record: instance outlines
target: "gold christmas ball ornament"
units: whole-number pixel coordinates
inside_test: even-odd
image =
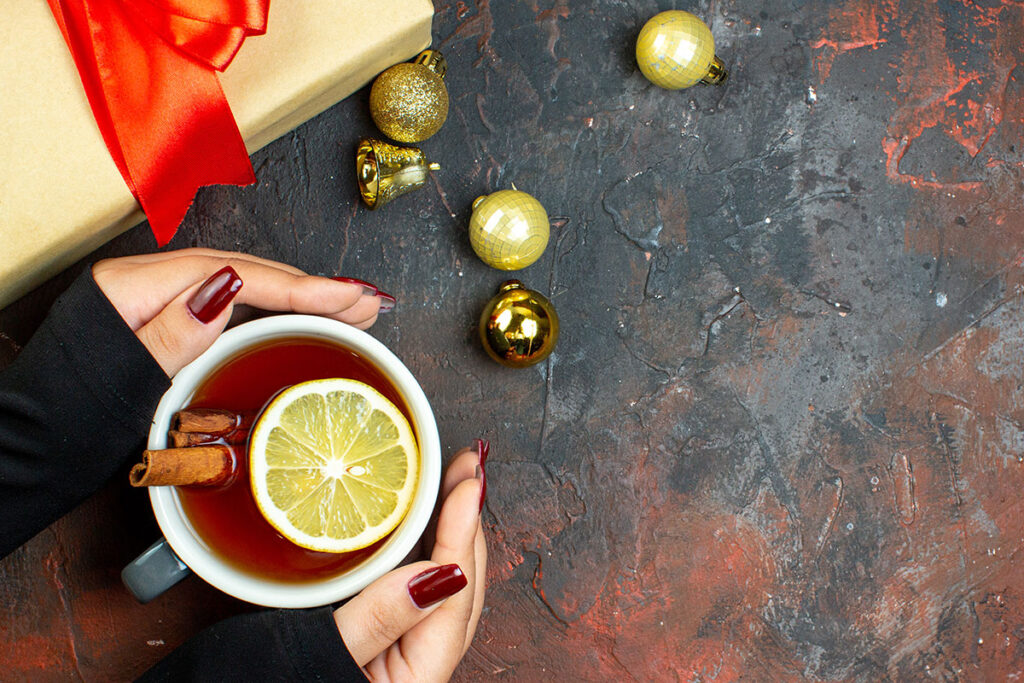
[[[373,84],[370,95],[370,112],[375,123],[385,135],[400,142],[413,143],[422,141],[432,136],[441,128],[447,117],[449,103],[447,90],[443,80],[447,67],[443,54],[434,50],[425,50],[411,62],[394,65],[380,74]]]
[[[551,302],[538,292],[530,290],[517,280],[509,280],[502,284],[497,294],[490,300],[482,313],[479,326],[482,343],[487,353],[500,364],[515,368],[525,367],[538,363],[549,356],[557,343],[559,332],[559,322],[557,314]]]
[[[667,89],[675,90],[689,87],[699,82],[710,84],[719,84],[725,81],[728,75],[723,63],[715,54],[714,38],[708,26],[694,14],[679,10],[670,10],[655,15],[642,28],[636,44],[636,58],[641,71],[647,79],[657,86]]]
[[[375,139],[362,139],[357,147],[356,160],[356,175],[361,197],[370,209],[376,209],[386,204],[397,197],[417,189],[426,183],[431,171],[440,170],[440,165],[428,161],[420,149],[412,147],[401,147]]]
[[[541,203],[528,193],[513,189],[500,191],[475,199],[469,226],[469,235],[472,247],[478,256],[491,267],[502,270],[517,270],[531,265],[542,255],[549,241],[550,227],[548,215]]]

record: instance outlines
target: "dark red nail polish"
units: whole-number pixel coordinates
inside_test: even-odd
[[[391,312],[396,307],[396,298],[384,292],[378,291],[376,295],[380,300],[378,312],[383,313]]]
[[[485,465],[489,454],[490,445],[488,440],[478,439],[476,441],[478,457],[477,475],[481,480],[481,488],[479,504],[479,510],[482,511],[486,496],[487,485]]]
[[[371,296],[377,296],[378,290],[376,286],[368,282],[354,278],[342,277],[331,277],[332,280],[348,284],[354,284],[362,286],[364,295]]]
[[[468,582],[460,567],[456,564],[448,564],[438,567],[433,567],[415,576],[408,584],[408,590],[411,597],[419,608],[426,608],[457,593],[465,587]]]
[[[187,304],[188,309],[196,319],[205,324],[215,319],[234,298],[244,283],[231,266],[226,266],[207,279],[199,289],[190,299]]]

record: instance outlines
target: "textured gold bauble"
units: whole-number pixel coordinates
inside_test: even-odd
[[[517,270],[531,265],[542,255],[549,241],[550,227],[548,215],[541,203],[529,194],[518,190],[503,190],[475,199],[469,226],[469,235],[472,248],[483,261],[492,267],[502,270]]]
[[[689,87],[699,82],[720,85],[729,75],[720,59],[715,56],[714,38],[708,26],[700,19],[691,13],[679,10],[670,10],[655,15],[642,28],[636,43],[636,58],[640,69],[646,78],[659,87],[673,90]]]
[[[370,95],[370,112],[375,123],[384,134],[397,141],[407,143],[419,142],[432,136],[441,128],[447,117],[449,101],[443,77],[447,67],[443,57],[438,51],[428,50],[420,54],[413,62],[398,64],[389,68],[379,75],[373,84]]]
[[[503,365],[516,368],[530,366],[547,358],[555,347],[559,334],[559,322],[557,314],[551,302],[538,292],[528,289],[518,280],[509,280],[501,285],[498,292],[488,303],[481,316],[479,327],[482,343],[488,355]]]

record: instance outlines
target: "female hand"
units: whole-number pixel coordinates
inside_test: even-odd
[[[260,309],[324,315],[365,330],[374,323],[379,313],[393,310],[395,299],[372,285],[358,280],[310,276],[294,267],[244,254],[206,249],[185,250],[104,260],[93,266],[93,276],[98,286],[170,378],[210,346],[227,324],[235,303],[247,304]]]
[[[441,493],[443,502],[437,524],[436,537],[430,560],[401,567],[377,580],[335,612],[335,621],[349,651],[371,681],[447,681],[470,645],[481,614],[485,589],[487,551],[480,516],[486,489],[485,465],[490,443],[478,439],[476,449],[462,449],[446,470]]]

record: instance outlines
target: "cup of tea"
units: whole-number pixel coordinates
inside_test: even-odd
[[[237,457],[238,471],[229,484],[212,488],[155,486],[148,489],[154,514],[164,536],[125,568],[121,577],[135,596],[143,602],[153,599],[192,572],[225,593],[248,602],[269,607],[298,608],[321,606],[350,597],[396,566],[410,553],[425,529],[436,502],[441,474],[441,446],[432,410],[420,385],[401,361],[373,336],[333,319],[307,315],[279,315],[246,323],[224,332],[208,350],[178,373],[157,407],[148,439],[149,450],[166,449],[173,416],[185,408],[222,408],[253,416],[284,388],[311,380],[338,377],[358,380],[382,393],[406,416],[417,440],[419,460],[416,486],[410,508],[396,528],[384,538],[366,548],[347,553],[328,553],[305,549],[289,541],[264,519],[253,499],[248,477],[244,434],[228,444]]]

